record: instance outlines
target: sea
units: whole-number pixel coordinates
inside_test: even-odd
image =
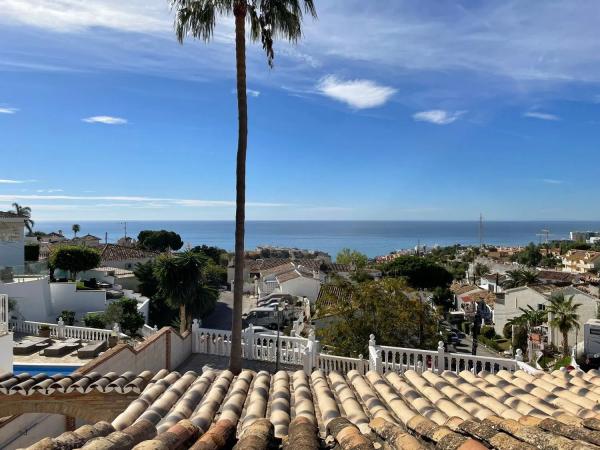
[[[334,257],[343,248],[355,249],[372,257],[384,255],[396,250],[412,248],[418,245],[443,246],[458,244],[467,245],[478,245],[480,241],[480,221],[247,221],[245,244],[246,250],[266,245],[325,251]],[[600,221],[483,221],[482,239],[485,244],[500,245],[524,245],[530,242],[544,242],[547,233],[549,239],[568,239],[570,231],[600,231]],[[234,251],[234,221],[127,221],[126,225],[127,235],[134,237],[142,230],[170,230],[180,234],[185,244],[193,246],[204,244]],[[81,227],[80,235],[91,234],[114,243],[125,234],[125,223],[117,221],[78,221]],[[62,230],[66,236],[72,236],[72,221],[41,221],[36,221],[35,230],[48,232]]]

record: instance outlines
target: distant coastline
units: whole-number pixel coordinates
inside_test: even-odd
[[[252,249],[259,245],[285,246],[313,250],[318,249],[335,256],[340,249],[346,247],[359,250],[371,257],[387,254],[395,250],[413,248],[418,244],[430,246],[437,245],[479,245],[479,221],[248,221],[246,228],[246,249]],[[567,239],[570,231],[581,230],[600,230],[600,221],[485,221],[483,229],[483,243],[497,245],[522,245],[544,239],[540,234],[542,229],[550,230],[549,239]],[[179,233],[186,244],[195,245],[204,244],[217,246],[233,251],[234,221],[127,221],[127,234],[135,238],[142,229],[166,229]],[[90,221],[80,220],[81,234],[92,234],[104,239],[107,232],[109,242],[116,242],[124,233],[124,225],[118,221]],[[50,221],[38,220],[35,229],[48,232],[62,229],[66,236],[71,236],[71,226],[76,221]]]

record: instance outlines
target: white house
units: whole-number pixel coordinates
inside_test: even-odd
[[[26,218],[11,212],[0,212],[0,268],[9,267],[16,273],[22,273],[24,265],[24,225]]]
[[[506,274],[496,273],[492,273],[480,277],[479,286],[483,289],[490,292],[497,293],[502,293],[503,291],[502,284],[506,281],[508,277]]]
[[[583,339],[584,324],[590,319],[595,319],[597,316],[600,300],[572,286],[564,287],[559,287],[552,285],[536,285],[534,286],[525,286],[506,290],[503,298],[497,298],[494,310],[494,326],[497,333],[502,334],[503,328],[509,320],[522,314],[521,308],[527,309],[529,305],[534,309],[545,309],[549,301],[550,296],[554,293],[562,293],[566,296],[573,296],[573,302],[582,304],[577,310],[580,328],[572,330],[569,334],[569,344],[573,345]],[[545,324],[548,336],[548,343],[553,344],[560,348],[562,340],[559,330]]]
[[[262,273],[261,279],[257,281],[257,291],[259,297],[275,292],[308,298],[312,304],[317,299],[322,282],[324,282],[325,274],[317,270],[311,270],[301,264],[293,262],[290,262],[268,270]]]
[[[583,273],[600,269],[600,252],[581,250],[569,250],[562,258],[563,270],[567,272],[576,273]]]

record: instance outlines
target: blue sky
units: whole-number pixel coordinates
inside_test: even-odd
[[[600,15],[599,3],[503,1],[402,1],[316,0],[319,21],[306,20],[304,39],[297,45],[277,43],[275,69],[269,69],[259,45],[248,48],[248,77],[250,121],[247,192],[248,219],[476,219],[481,211],[488,219],[598,219],[596,169],[599,165],[600,85],[600,39],[596,36]],[[175,41],[168,2],[160,0],[0,0],[0,211],[15,201],[32,207],[36,219],[121,220],[148,219],[233,219],[236,129],[235,74],[232,19],[220,20],[212,44],[188,41],[182,46]]]

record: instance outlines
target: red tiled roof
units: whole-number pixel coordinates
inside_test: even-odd
[[[102,247],[101,254],[101,261],[119,261],[133,259],[137,259],[152,258],[158,256],[158,252],[151,251],[132,247],[122,246],[115,244],[106,244]]]

